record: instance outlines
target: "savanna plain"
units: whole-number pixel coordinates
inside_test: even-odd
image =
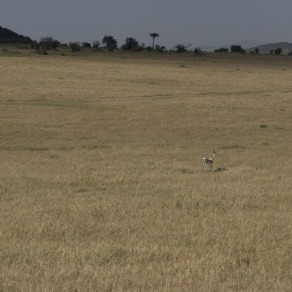
[[[0,291],[292,291],[292,58],[288,56],[221,55],[213,54],[197,57],[190,54],[101,53],[50,54],[46,56],[23,52],[12,53],[8,51],[0,52],[0,267]],[[211,155],[214,148],[217,152],[212,171],[202,169],[202,156]]]

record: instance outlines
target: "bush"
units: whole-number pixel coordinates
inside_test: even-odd
[[[229,49],[227,48],[219,48],[221,49],[217,49],[213,52],[217,53],[215,52],[224,53],[228,53],[229,51]]]
[[[234,53],[245,53],[245,50],[240,46],[242,45],[232,45],[231,48],[231,52]]]
[[[182,44],[178,44],[173,48],[177,51],[175,52],[183,53],[188,51],[187,48],[187,46]]]
[[[87,42],[83,42],[82,45],[83,48],[91,48],[91,44]]]
[[[44,51],[45,51],[53,49],[57,49],[58,46],[60,46],[60,42],[59,41],[54,39],[51,37],[42,37],[40,40],[39,44],[38,42],[39,48],[40,48]]]
[[[77,42],[70,42],[69,45],[70,49],[71,47],[72,52],[79,52],[81,51],[81,47],[79,43]]]
[[[275,51],[276,56],[277,55],[281,55],[282,53],[282,48],[277,48]]]
[[[96,50],[100,50],[101,48],[100,42],[98,41],[94,41],[93,44],[93,48]]]
[[[135,51],[139,50],[139,45],[138,41],[134,38],[130,37],[126,39],[125,44],[123,44],[121,48],[123,49],[121,50],[130,50]]]
[[[194,54],[197,56],[201,56],[205,54],[200,50],[202,49],[199,48],[195,48],[194,50]]]
[[[165,50],[166,49],[165,46],[156,45],[155,48],[155,50],[161,53],[163,53]]]
[[[117,49],[117,40],[112,36],[106,36],[108,35],[104,36],[103,41],[102,39],[102,44],[104,44],[106,49],[110,51],[112,51],[116,49]]]

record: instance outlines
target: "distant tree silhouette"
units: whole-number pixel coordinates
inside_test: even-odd
[[[77,42],[70,42],[69,45],[70,49],[71,47],[72,52],[79,52],[81,51],[81,47],[79,43]]]
[[[281,55],[282,53],[282,48],[277,48],[275,51],[276,56],[277,55]]]
[[[100,50],[100,46],[101,48],[100,43],[99,41],[94,41],[93,44],[93,48],[96,50]]]
[[[85,42],[83,42],[82,45],[83,48],[91,48],[91,43]]]
[[[204,54],[201,50],[200,48],[195,48],[194,51],[195,56],[202,56]]]
[[[56,49],[59,45],[60,47],[60,43],[59,41],[54,39],[51,37],[41,37],[41,38],[38,44],[40,48],[42,48],[43,51],[51,50],[52,49]]]
[[[183,44],[178,44],[173,48],[177,51],[175,52],[183,53],[188,51],[187,48],[187,46]]]
[[[163,53],[165,50],[166,49],[165,46],[156,45],[155,48],[155,50],[161,53]]]
[[[234,53],[245,53],[245,50],[240,46],[242,45],[232,45],[231,48],[231,52]]]
[[[256,48],[255,51],[256,54],[259,54],[259,48]]]
[[[220,52],[224,53],[228,53],[229,49],[227,48],[219,48],[221,49],[217,49],[214,51],[215,53],[217,52],[221,53]]]
[[[152,49],[154,49],[155,38],[159,37],[159,34],[157,33],[150,33],[150,37],[152,37]]]
[[[144,48],[147,52],[149,52],[153,51],[153,50],[152,46],[148,46]]]
[[[134,38],[131,37],[127,38],[125,42],[122,46],[121,48],[124,50],[130,50],[135,51],[139,50],[139,44],[137,40]]]
[[[115,40],[113,36],[107,36],[106,34],[102,40],[102,44],[108,49],[106,50],[112,51],[116,49],[117,49],[117,41]]]

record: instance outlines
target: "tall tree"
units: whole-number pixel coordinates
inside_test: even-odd
[[[104,36],[104,38],[102,40],[102,44],[104,44],[109,51],[112,51],[117,48],[117,42],[114,38],[113,36]]]
[[[159,37],[159,34],[157,33],[152,33],[151,32],[150,37],[152,37],[153,41],[152,42],[152,49],[154,49],[155,38]]]

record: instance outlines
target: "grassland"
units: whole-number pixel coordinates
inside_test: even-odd
[[[0,56],[0,198],[0,291],[292,291],[292,285],[292,101],[292,58],[271,56],[209,55],[199,58],[188,55],[109,54],[105,53],[39,56],[34,54],[2,52]],[[218,150],[213,171],[202,171],[201,157],[214,149]]]

